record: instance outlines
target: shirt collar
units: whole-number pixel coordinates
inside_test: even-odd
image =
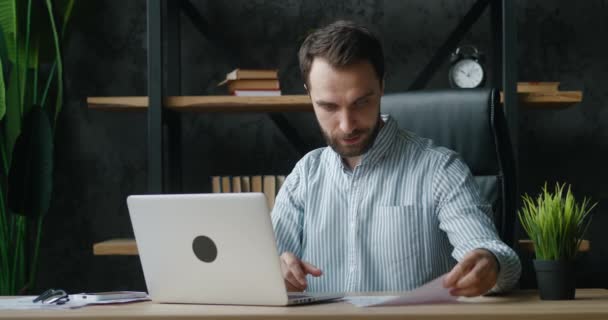
[[[388,114],[381,114],[381,119],[384,123],[382,127],[379,131],[372,145],[368,151],[362,155],[360,166],[371,166],[375,164],[386,155],[395,137],[398,130],[397,122]],[[341,156],[330,147],[328,147],[333,156],[340,165],[343,171],[351,171],[344,162]]]

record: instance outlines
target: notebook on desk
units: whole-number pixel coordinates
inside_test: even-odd
[[[144,195],[129,196],[127,202],[147,288],[151,299],[156,302],[175,303],[231,304],[248,305],[270,305],[279,306],[308,303],[339,299],[342,295],[327,295],[287,294],[280,268],[280,263],[266,199],[263,193],[231,193],[226,194]]]

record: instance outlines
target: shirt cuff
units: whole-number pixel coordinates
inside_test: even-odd
[[[521,272],[521,265],[518,257],[512,249],[508,248],[508,252],[503,252],[504,248],[499,248],[501,249],[480,246],[478,249],[483,249],[491,253],[495,257],[498,264],[498,274],[496,284],[487,292],[483,295],[489,295],[499,293],[503,293],[514,288],[518,282]]]

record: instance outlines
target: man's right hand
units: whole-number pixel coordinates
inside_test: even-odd
[[[280,257],[282,275],[284,279],[287,291],[304,291],[307,287],[306,275],[310,274],[315,277],[318,277],[322,275],[322,271],[313,265],[301,260],[292,253],[290,252],[284,252]]]

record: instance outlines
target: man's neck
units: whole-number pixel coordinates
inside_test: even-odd
[[[343,158],[344,163],[349,167],[352,172],[356,166],[360,164],[361,160],[361,156],[357,156],[355,157],[349,157]]]

